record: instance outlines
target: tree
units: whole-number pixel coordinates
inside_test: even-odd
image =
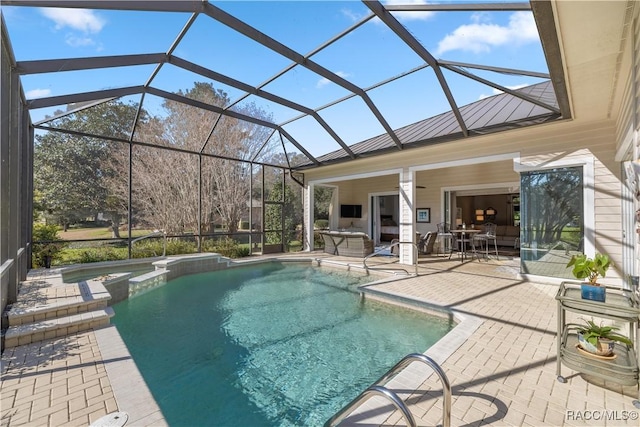
[[[227,232],[236,232],[240,219],[249,211],[249,185],[251,174],[249,161],[262,149],[261,153],[270,153],[271,144],[264,144],[269,139],[270,131],[262,126],[240,120],[171,100],[167,100],[162,104],[166,112],[166,117],[154,117],[138,125],[135,136],[139,140],[211,154],[218,157],[202,156],[202,196],[203,222],[208,223],[211,216],[216,217],[227,226]],[[170,232],[198,231],[199,179],[201,164],[200,156],[173,152],[145,147],[134,147],[134,191],[139,215],[146,222]],[[215,89],[211,84],[196,82],[192,89],[177,92],[179,95],[223,108],[227,107],[230,101],[226,93]],[[253,104],[247,104],[242,107],[233,107],[235,111],[271,122],[271,117]],[[248,160],[243,162],[231,159]]]
[[[109,192],[104,178],[113,173],[105,168],[112,144],[98,137],[79,136],[60,132],[49,132],[41,135],[37,135],[34,150],[34,189],[39,196],[39,202],[45,210],[67,229],[69,224],[83,217],[96,214],[104,209]],[[111,101],[62,117],[51,122],[52,127],[59,128],[96,135],[113,136],[123,138],[127,136],[130,131],[136,107],[117,101]]]
[[[546,171],[526,172],[521,174],[521,182],[522,202],[524,206],[522,221],[524,229],[525,241],[530,242],[536,241],[538,245],[547,245],[560,241],[565,227],[576,218],[582,219],[583,202],[582,193],[582,174],[579,169],[571,168],[563,168]]]
[[[267,200],[273,202],[280,202],[278,203],[267,203],[265,207],[265,230],[284,230],[284,241],[281,242],[287,247],[298,227],[303,221],[302,215],[301,190],[297,183],[292,183],[288,180],[284,183],[281,181],[274,181],[269,189]],[[267,232],[265,238],[267,243],[274,244],[281,243],[280,233],[276,232]],[[296,191],[296,186],[299,191]]]

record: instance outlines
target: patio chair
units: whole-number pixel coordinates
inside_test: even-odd
[[[446,251],[451,249],[453,245],[453,235],[450,231],[446,223],[442,222],[437,224],[437,233],[436,240],[438,244],[437,255],[439,255],[441,248],[443,255],[447,252]]]
[[[420,253],[425,254],[430,254],[433,252],[433,248],[437,238],[437,233],[433,232],[427,232],[424,236],[420,237],[418,242],[418,246]]]
[[[491,241],[493,241],[496,257],[499,260],[497,245],[496,231],[497,225],[493,223],[484,223],[484,233],[480,233],[476,234],[473,238],[474,242],[474,253],[475,251],[475,244],[477,243],[481,246],[481,250],[484,245],[485,254],[485,258],[488,259],[489,257],[489,245]]]

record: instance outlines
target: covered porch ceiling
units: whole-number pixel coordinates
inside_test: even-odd
[[[519,2],[446,2],[435,4],[420,2],[310,2],[96,1],[4,0],[2,12],[16,61],[33,123],[38,129],[49,130],[53,119],[115,99],[133,102],[140,108],[162,116],[161,100],[172,100],[206,112],[217,118],[212,130],[202,138],[200,154],[207,154],[219,121],[229,117],[269,129],[264,145],[277,146],[288,162],[280,165],[300,170],[573,117],[554,8],[576,8],[547,1]],[[216,106],[184,95],[183,91],[201,80],[228,93],[230,102]],[[531,48],[523,49],[513,32],[527,29],[536,33]],[[83,30],[71,20],[60,17],[89,17],[103,24]],[[493,31],[513,36],[512,42],[496,45],[484,39]],[[480,43],[472,61],[463,61],[464,43]],[[121,32],[118,45],[106,38],[109,27]],[[258,152],[243,161],[272,163]],[[267,113],[255,117],[249,114],[251,104]],[[130,140],[136,138],[137,118],[132,121]],[[493,51],[504,48],[509,54],[493,55]],[[530,63],[525,56],[539,56]],[[533,18],[535,27],[526,23]],[[85,45],[78,38],[84,35]]]

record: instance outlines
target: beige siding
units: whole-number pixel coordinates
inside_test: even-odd
[[[406,167],[413,167],[465,160],[499,154],[518,153],[523,164],[544,168],[550,162],[575,162],[586,157],[592,158],[594,164],[596,249],[611,254],[616,264],[621,265],[621,197],[620,166],[614,159],[616,143],[615,121],[609,120],[583,122],[571,120],[558,123],[541,125],[530,128],[407,150],[382,156],[353,161],[347,163],[310,170],[305,173],[307,180],[325,179],[332,176],[344,178],[340,185],[340,200],[349,203],[361,203],[366,211],[367,197],[369,192],[389,191],[397,187],[397,175],[381,177],[379,186],[377,178],[370,178],[345,182],[349,176]],[[503,161],[421,171],[416,172],[416,185],[424,185],[426,189],[417,189],[416,207],[431,207],[432,220],[431,224],[418,224],[418,231],[435,230],[435,224],[441,220],[441,188],[468,185],[485,185],[490,183],[519,181],[519,175],[514,171],[513,161]],[[366,227],[367,214],[363,214],[362,227]]]

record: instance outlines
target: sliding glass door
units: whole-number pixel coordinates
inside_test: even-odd
[[[566,167],[554,169],[521,173],[521,198],[520,203],[521,237],[521,273],[555,277],[573,277],[566,265],[572,255],[584,251],[584,233],[583,172],[582,167]]]

